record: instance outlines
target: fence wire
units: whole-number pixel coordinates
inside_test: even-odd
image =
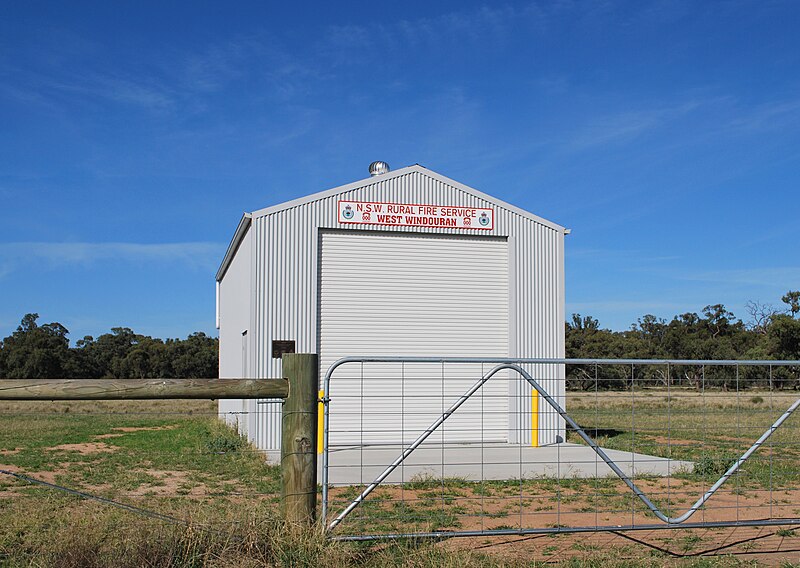
[[[515,534],[785,525],[800,524],[800,440],[792,414],[798,405],[798,362],[613,360],[601,361],[555,359],[523,360],[446,358],[350,357],[333,364],[326,376],[325,452],[323,456],[323,520],[335,539],[350,540],[431,536],[495,536]]]
[[[145,522],[184,525],[199,532],[221,534],[232,542],[240,537],[235,531],[279,518],[280,470],[262,451],[221,421],[216,401],[169,400],[161,401],[27,402],[0,402],[0,516],[0,556],[17,558],[28,546],[33,550],[50,535],[84,524],[108,531],[109,538],[125,539],[126,527],[138,518]]]
[[[664,515],[676,517],[691,507],[797,400],[799,362],[685,361],[615,361],[470,359],[348,358],[328,372],[325,462],[321,520],[328,526],[461,396],[499,364],[512,363],[527,371]],[[473,394],[328,533],[333,539],[364,540],[406,537],[491,536],[660,530],[664,529],[799,525],[800,521],[800,444],[797,416],[789,416],[690,519],[679,525],[662,522],[569,425],[514,370],[502,369]],[[228,529],[277,515],[281,472],[267,454],[221,423],[217,403],[196,401],[119,402],[0,403],[0,470],[12,475],[0,475],[0,508],[6,521],[0,531],[12,545],[24,530],[50,530],[73,523],[84,514],[94,518],[121,504],[126,512],[162,522],[185,522],[193,526]],[[255,403],[249,410],[222,412],[229,423],[266,421],[270,411]],[[33,487],[26,477],[44,482]]]

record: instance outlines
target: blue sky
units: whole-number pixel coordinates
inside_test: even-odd
[[[672,2],[388,3],[333,3],[17,2],[4,4],[0,34],[0,338],[13,331],[26,311],[68,326],[73,340],[120,325],[154,336],[184,336],[193,331],[214,332],[214,273],[242,213],[366,177],[368,163],[379,158],[397,167],[418,163],[574,230],[567,240],[567,311],[593,315],[606,327],[623,330],[647,312],[665,318],[720,302],[745,319],[748,299],[779,305],[782,293],[800,287],[797,205],[800,192],[800,3],[761,0],[722,2]]]

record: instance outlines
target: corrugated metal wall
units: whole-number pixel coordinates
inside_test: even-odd
[[[248,355],[251,350],[248,343],[251,314],[251,296],[250,283],[252,263],[251,255],[252,236],[248,231],[240,244],[236,255],[225,273],[225,277],[219,285],[218,306],[220,333],[220,355],[219,374],[220,378],[249,378]],[[252,406],[251,401],[245,400],[219,400],[219,409],[220,417],[233,426],[237,424],[242,435],[247,433],[252,413],[248,412],[248,406]]]
[[[477,196],[418,165],[348,186],[341,192],[322,196],[313,201],[274,211],[268,210],[253,213],[252,238],[252,289],[254,293],[250,342],[255,375],[264,378],[281,376],[280,359],[271,359],[271,340],[295,339],[298,352],[318,352],[318,278],[320,229],[427,232],[476,236],[482,234],[507,237],[509,242],[510,283],[510,357],[564,357],[564,274],[563,231]],[[338,222],[338,200],[371,201],[495,208],[495,229],[488,231],[369,225],[343,225]],[[265,449],[277,449],[280,445],[280,403],[265,404],[251,405],[256,411],[248,434],[258,446]],[[531,403],[530,388],[519,383],[520,396],[513,396],[511,412],[518,424],[511,424],[512,436],[521,431],[524,438],[513,442],[530,443]],[[564,436],[563,421],[548,409],[541,408],[539,444],[555,443],[557,435]],[[547,389],[563,403],[564,391],[563,371],[555,365],[532,370]]]

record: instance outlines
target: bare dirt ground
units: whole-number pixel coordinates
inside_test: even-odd
[[[72,464],[68,463],[61,463],[58,468],[43,471],[27,472],[16,466],[0,463],[0,469],[14,473],[19,473],[32,478],[52,484],[56,482],[56,477],[67,472],[67,468]],[[12,487],[4,490],[3,495],[4,497],[19,495],[21,488]]]
[[[164,471],[150,469],[142,471],[155,479],[154,483],[145,483],[125,494],[129,497],[137,497],[149,495],[162,496],[202,497],[208,495],[210,492],[205,484],[191,481],[189,478],[189,473],[184,471]]]
[[[479,531],[497,529],[604,527],[605,531],[543,535],[454,538],[441,544],[448,548],[477,550],[512,561],[562,561],[574,558],[587,560],[610,551],[615,559],[648,559],[670,565],[677,559],[727,555],[744,560],[754,560],[766,566],[800,562],[800,527],[787,526],[613,531],[616,526],[657,525],[661,524],[625,486],[612,486],[593,493],[590,485],[573,489],[563,488],[554,495],[552,486],[523,486],[522,491],[511,484],[505,489],[477,492],[468,486],[416,489],[412,490],[389,486],[378,489],[374,495],[384,512],[396,511],[401,507],[426,513],[449,509],[459,511],[450,527],[418,526],[417,530]],[[709,500],[704,508],[690,518],[690,522],[720,522],[798,518],[800,514],[800,489],[736,491],[722,490]],[[663,507],[670,506],[671,515],[681,514],[708,489],[703,484],[684,480],[659,478],[637,482],[642,491]],[[375,528],[384,515],[356,510],[354,521],[376,532],[383,532]],[[331,496],[334,516],[343,507],[345,489],[335,489]],[[349,530],[345,519],[341,527],[343,534]]]
[[[108,497],[121,496],[128,498],[165,497],[178,497],[184,499],[201,499],[218,494],[222,491],[234,492],[243,490],[239,479],[227,479],[213,488],[194,478],[192,471],[164,470],[145,467],[135,467],[127,471],[133,474],[140,474],[150,482],[144,482],[121,493],[110,483],[80,483],[73,480],[68,484],[72,488],[92,494],[101,494],[108,493]],[[47,452],[54,452],[57,456],[61,452],[74,452],[82,456],[100,456],[118,451],[121,447],[113,445],[114,441],[128,434],[145,431],[165,431],[179,428],[178,424],[149,427],[113,427],[110,432],[94,436],[90,442],[64,444],[43,448]],[[75,464],[71,462],[56,460],[52,468],[44,471],[28,471],[17,466],[0,463],[0,469],[24,475],[35,480],[57,485],[58,476],[69,474],[71,465],[80,468],[92,468],[91,462]],[[21,483],[1,488],[3,497],[20,497],[25,495],[25,485]],[[22,451],[17,449],[1,450],[0,455],[14,455]],[[150,463],[145,461],[138,464],[146,466]]]
[[[595,560],[599,557],[612,558],[616,561],[645,562],[650,565],[674,566],[682,561],[687,563],[700,558],[726,556],[741,562],[756,562],[758,566],[784,566],[800,562],[800,534],[775,527],[738,527],[734,528],[680,530],[661,530],[566,534],[554,536],[539,535],[507,537],[452,539],[442,545],[454,549],[467,549],[497,556],[506,560],[523,563],[535,560],[555,563],[573,559],[588,561]]]
[[[150,427],[116,427],[112,428],[113,432],[96,436],[93,439],[108,439],[121,437],[128,433],[143,431],[156,431],[173,430],[179,427],[177,425],[168,425],[170,426]]]
[[[47,448],[50,451],[72,451],[77,452],[82,455],[87,455],[99,453],[113,452],[117,449],[102,442],[88,442],[86,443],[64,444]]]

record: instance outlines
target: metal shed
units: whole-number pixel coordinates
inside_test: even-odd
[[[243,215],[217,274],[217,322],[220,338],[220,377],[281,377],[281,349],[320,353],[321,374],[338,358],[355,355],[404,355],[508,357],[564,357],[564,239],[567,229],[416,164],[390,172],[381,162],[369,178]],[[544,446],[563,440],[563,422],[554,412],[538,407],[530,388],[518,382],[485,386],[494,390],[482,440]],[[219,401],[220,416],[234,424],[260,448],[270,453],[280,451],[280,404],[267,401]],[[331,444],[404,442],[393,423],[392,396],[386,396],[387,412],[373,412],[372,437],[348,437],[344,427]],[[564,400],[563,366],[551,365],[536,370],[551,395]],[[447,439],[466,443],[475,437],[475,425],[455,418]],[[332,397],[331,420],[344,424],[356,409],[337,408]],[[390,395],[398,387],[387,378],[373,377],[372,386]],[[454,377],[448,393],[456,393],[475,378]],[[421,408],[414,413],[419,424],[426,423],[438,410]],[[425,390],[424,380],[413,387]]]

